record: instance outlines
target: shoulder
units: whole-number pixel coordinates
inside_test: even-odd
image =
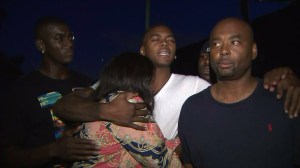
[[[71,73],[71,77],[81,78],[91,80],[90,77],[89,77],[86,75],[77,71],[72,70],[70,71]]]
[[[182,79],[191,80],[195,80],[202,79],[197,76],[189,75],[176,74],[172,73],[172,77],[176,79]]]
[[[183,87],[185,89],[192,91],[193,93],[194,94],[199,92],[211,85],[210,83],[201,78],[197,76],[188,75],[172,74],[171,79],[171,83],[172,83],[179,87]]]
[[[192,108],[192,109],[198,107],[196,108],[200,107],[204,107],[208,104],[212,102],[209,102],[211,99],[210,87],[207,88],[203,90],[202,91],[190,96],[190,97],[187,98],[182,107],[183,110],[188,110]]]
[[[189,97],[186,101],[187,102],[196,102],[197,104],[201,104],[205,101],[203,100],[208,98],[207,97],[211,95],[210,91],[210,87],[212,86],[208,86],[208,87],[197,93]]]
[[[256,78],[257,80],[257,86],[253,94],[257,96],[258,97],[264,98],[265,99],[267,97],[272,98],[270,99],[279,100],[276,97],[277,92],[276,94],[276,92],[271,92],[268,90],[264,88],[263,84],[263,80],[260,78]]]
[[[88,76],[77,71],[72,70],[70,71],[71,73],[71,79],[76,81],[80,84],[86,86],[88,86],[92,84],[93,80]]]
[[[199,83],[199,82],[204,84],[208,86],[210,85],[210,83],[201,78],[197,76],[189,75],[173,74],[172,75],[172,76],[175,80],[186,81],[192,82]]]
[[[204,90],[189,97],[183,104],[180,115],[181,121],[182,119],[183,118],[188,119],[186,118],[193,119],[193,116],[199,116],[199,109],[201,109],[201,107],[206,107],[207,105],[212,103],[211,101],[210,87],[206,88],[208,89],[204,89]],[[186,122],[190,122],[192,120],[186,120]]]

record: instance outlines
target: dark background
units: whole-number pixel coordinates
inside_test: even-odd
[[[147,26],[160,22],[165,23],[171,27],[174,31],[177,43],[177,59],[172,66],[173,72],[196,75],[197,58],[200,46],[208,36],[211,28],[217,21],[225,17],[232,16],[239,17],[255,23],[255,30],[259,36],[259,44],[260,56],[257,62],[262,64],[256,69],[259,74],[278,65],[290,65],[299,75],[299,64],[295,59],[300,56],[299,49],[299,20],[300,12],[298,0],[295,1],[298,5],[293,5],[295,12],[285,13],[293,1],[283,0],[266,0],[260,1],[252,0],[150,0],[56,0],[0,0],[0,28],[1,80],[5,82],[11,78],[25,74],[37,67],[40,60],[40,56],[34,44],[33,33],[33,28],[37,19],[42,16],[53,15],[64,18],[69,24],[75,35],[75,48],[74,61],[70,66],[94,79],[98,79],[98,73],[107,60],[123,51],[134,51],[139,52],[141,37]]]

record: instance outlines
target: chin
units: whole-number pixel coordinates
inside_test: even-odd
[[[74,60],[71,58],[67,58],[61,61],[65,64],[68,64],[72,62]]]
[[[160,66],[165,67],[167,67],[171,65],[171,63],[167,62],[163,62],[165,63],[160,63]]]

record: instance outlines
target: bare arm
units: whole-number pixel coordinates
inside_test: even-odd
[[[297,117],[300,111],[300,79],[298,78],[294,75],[289,75],[284,79],[280,80],[276,86],[277,94],[279,90],[282,90],[281,94],[279,94],[279,98],[282,96],[284,91],[285,91],[285,109],[286,113],[288,113],[290,118],[292,118]]]
[[[297,117],[299,112],[300,112],[300,80],[293,72],[290,68],[286,67],[279,67],[281,68],[276,68],[268,72],[264,75],[264,85],[265,89],[267,89],[272,92],[276,90],[277,94],[277,98],[281,98],[284,94],[284,92],[286,93],[285,100],[285,111],[289,114],[290,118]]]
[[[148,111],[142,110],[145,106],[144,104],[140,103],[133,104],[128,102],[127,100],[132,97],[137,95],[136,93],[132,93],[126,92],[120,94],[117,98],[112,101],[108,103],[99,103],[92,100],[87,97],[93,92],[93,88],[84,88],[86,89],[77,90],[69,94],[64,96],[56,102],[53,109],[54,113],[60,118],[64,120],[71,121],[87,122],[92,121],[97,121],[101,120],[110,121],[117,125],[129,127],[140,130],[144,130],[144,127],[135,124],[132,122],[149,122],[146,118],[140,117],[148,115]]]
[[[57,101],[53,107],[53,112],[60,118],[64,120],[71,121],[87,122],[100,120],[100,115],[96,113],[98,112],[100,107],[97,102],[93,101],[88,98],[93,91],[93,89],[89,87],[83,89],[77,90],[68,94],[63,96],[62,98]]]

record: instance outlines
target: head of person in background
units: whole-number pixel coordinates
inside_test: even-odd
[[[205,80],[209,82],[210,83],[214,83],[216,82],[216,78],[214,73],[211,69],[209,61],[209,56],[210,52],[209,41],[207,40],[202,46],[200,50],[200,51],[198,59],[198,73],[199,77],[200,77]]]
[[[210,74],[209,59],[209,51],[210,53],[209,43],[207,40],[202,46],[199,54],[198,63],[198,73],[201,78],[207,80],[205,81],[211,82],[210,78]]]
[[[51,16],[47,16],[40,19],[37,23],[35,29],[35,43],[37,48],[41,53],[42,57],[42,61],[40,66],[39,71],[44,74],[50,69],[65,68],[71,62],[73,58],[74,36],[67,23],[63,20],[59,18]]]

